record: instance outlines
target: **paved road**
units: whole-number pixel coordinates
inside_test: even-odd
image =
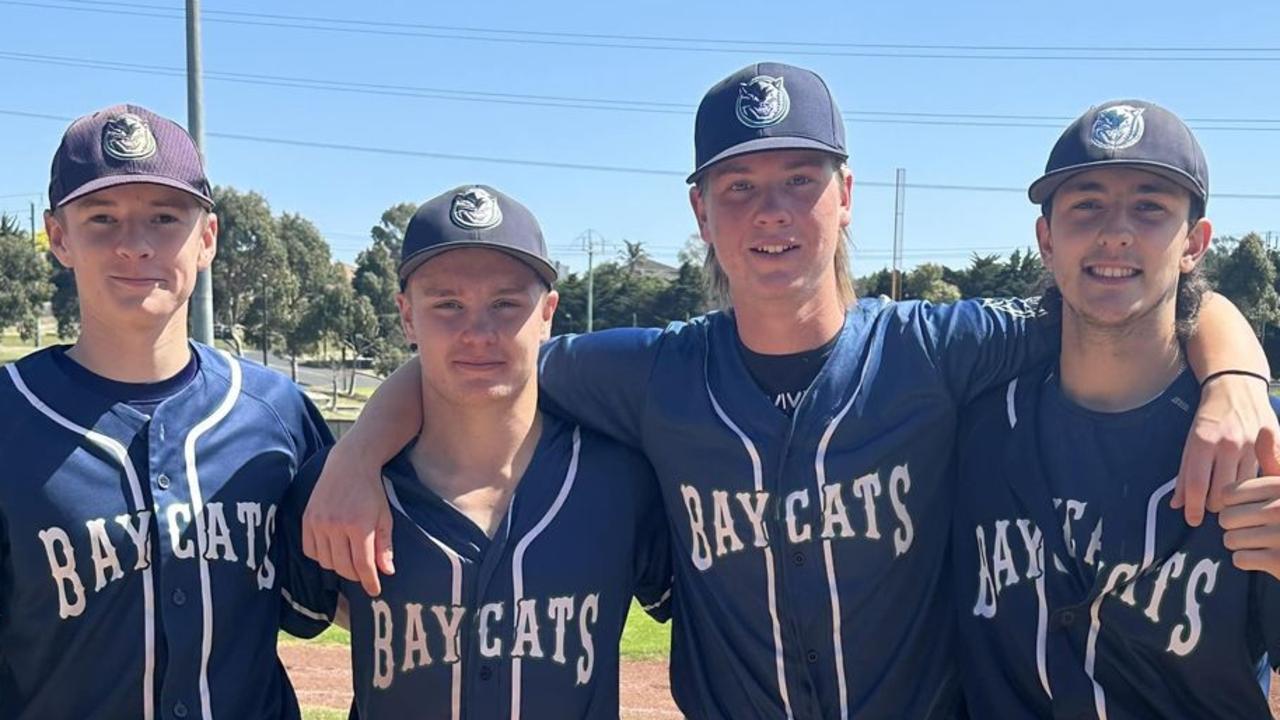
[[[298,384],[308,388],[326,389],[331,388],[333,373],[330,369],[309,367],[300,364],[298,370]],[[357,371],[356,380],[356,387],[372,389],[379,385],[382,379],[366,371]],[[287,376],[290,375],[290,362],[288,358],[269,353],[269,366]],[[244,358],[261,364],[262,354],[260,349],[248,350],[247,348]]]

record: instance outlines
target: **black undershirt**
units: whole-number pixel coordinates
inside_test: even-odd
[[[838,334],[830,340],[817,348],[796,353],[780,355],[760,354],[749,349],[739,340],[739,347],[744,363],[757,384],[776,407],[790,417],[831,353],[838,339]]]
[[[130,383],[111,380],[92,372],[65,354],[70,346],[61,346],[54,349],[52,356],[60,368],[77,383],[110,400],[126,404],[149,417],[160,403],[181,391],[197,376],[199,368],[198,355],[193,351],[187,365],[173,377],[153,383]]]

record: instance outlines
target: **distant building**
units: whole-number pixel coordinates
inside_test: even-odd
[[[664,281],[671,282],[679,277],[679,269],[659,262],[647,257],[643,257],[635,265],[636,273],[644,277],[655,277]]]

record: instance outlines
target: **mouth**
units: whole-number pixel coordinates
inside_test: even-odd
[[[784,242],[761,244],[750,247],[750,251],[755,254],[770,256],[779,256],[800,248],[799,244],[789,241]]]
[[[164,281],[162,279],[156,278],[117,276],[111,276],[112,280],[118,283],[135,287],[145,287],[159,285]]]
[[[1142,271],[1134,267],[1115,265],[1107,265],[1098,264],[1085,266],[1085,273],[1093,278],[1110,281],[1116,281],[1129,279],[1142,274]]]
[[[466,371],[487,371],[496,369],[504,366],[506,362],[494,360],[492,361],[478,360],[457,360],[452,364],[459,369]]]

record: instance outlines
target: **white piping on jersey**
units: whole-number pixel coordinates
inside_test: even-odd
[[[203,499],[199,482],[196,452],[196,444],[199,438],[224,419],[234,406],[240,393],[242,373],[239,363],[224,351],[218,351],[228,364],[230,372],[230,386],[220,405],[207,417],[195,426],[187,435],[184,446],[187,479],[192,507],[192,515],[196,528],[199,570],[201,586],[203,620],[199,687],[203,720],[212,720],[211,699],[208,680],[208,664],[212,649],[213,635],[213,605],[209,567],[206,555],[207,541],[203,516]]]
[[[642,609],[647,612],[658,608],[665,604],[672,596],[672,588],[670,586],[660,598],[652,604],[646,605],[642,605]]]
[[[328,623],[332,623],[332,619],[327,614],[307,608],[296,601],[288,590],[282,584],[281,591],[283,599],[297,612],[307,618]]]
[[[780,624],[777,611],[774,561],[771,548],[767,546],[763,549],[765,561],[768,605],[775,649],[775,663],[780,697],[784,706],[787,720],[794,720],[786,682],[785,661],[782,644]],[[757,493],[763,492],[763,473],[761,460],[755,445],[725,413],[716,399],[709,382],[709,373],[704,364],[704,380],[709,399],[718,417],[737,435],[744,446],[752,462],[754,486]]]
[[[405,511],[390,480],[384,476],[382,480],[390,504],[408,520],[410,524],[436,545],[450,561],[452,568],[452,606],[461,607],[463,603],[462,593],[463,573],[460,555],[448,545],[425,530]],[[452,669],[451,688],[451,720],[461,720],[461,696],[463,659],[460,654]]]
[[[1006,396],[1006,401],[1009,424],[1011,429],[1015,427],[1017,423],[1017,417],[1015,405],[1015,400],[1016,390],[1018,382],[1017,377],[1008,384]]]
[[[83,427],[62,416],[34,395],[24,382],[15,364],[11,362],[5,368],[16,388],[33,407],[58,425],[79,435],[110,455],[122,466],[129,484],[135,511],[142,511],[146,506],[136,469],[128,457],[127,449],[117,441],[100,433]],[[144,618],[144,668],[142,686],[143,720],[152,720],[154,716],[154,666],[155,648],[153,566],[149,560],[143,572]],[[149,555],[150,545],[149,539],[145,546]]]
[[[1086,646],[1085,670],[1092,684],[1096,711],[1100,720],[1107,720],[1105,693],[1095,677],[1097,639],[1101,629],[1100,608],[1103,599],[1114,589],[1118,576],[1113,573],[1109,578],[1102,592],[1091,605],[1091,624]],[[1173,491],[1177,481],[1176,477],[1155,490],[1149,498],[1147,508],[1143,560],[1141,565],[1130,579],[1130,583],[1154,562],[1157,512],[1164,497]]]
[[[1037,613],[1036,646],[1036,657],[1037,671],[1041,685],[1047,696],[1052,700],[1052,693],[1047,674],[1047,661],[1046,654],[1048,613],[1045,592],[1045,572],[1044,547],[1043,540],[1038,551],[1040,553],[1039,564],[1041,569],[1040,574],[1034,581],[1038,604]],[[1006,400],[1007,413],[1010,429],[1016,428],[1017,420],[1016,405],[1015,401],[1018,382],[1016,377],[1007,385]]]
[[[847,681],[844,662],[842,636],[842,619],[839,595],[834,563],[831,539],[823,539],[823,550],[832,614],[832,636],[841,715],[841,720],[849,720]],[[826,476],[825,471],[825,462],[828,446],[837,428],[852,407],[859,395],[871,363],[865,363],[860,378],[849,399],[840,411],[828,424],[821,438],[815,458],[815,470],[818,499],[825,497]]]
[[[1036,642],[1036,658],[1037,670],[1042,687],[1049,699],[1053,698],[1047,675],[1047,663],[1046,654],[1048,614],[1045,592],[1045,577],[1044,548],[1042,539],[1039,551],[1040,556],[1039,561],[1040,574],[1034,581],[1038,602]]]
[[[524,593],[524,557],[530,545],[552,522],[562,507],[573,487],[576,477],[578,467],[580,450],[580,428],[574,427],[572,453],[568,469],[558,494],[551,506],[541,519],[518,543],[513,554],[512,565],[513,593],[513,628],[518,628],[520,603]],[[511,705],[511,720],[519,720],[521,713],[521,658],[515,656],[513,651],[511,662],[511,680],[512,684]],[[514,506],[508,508],[508,519],[513,515]]]

